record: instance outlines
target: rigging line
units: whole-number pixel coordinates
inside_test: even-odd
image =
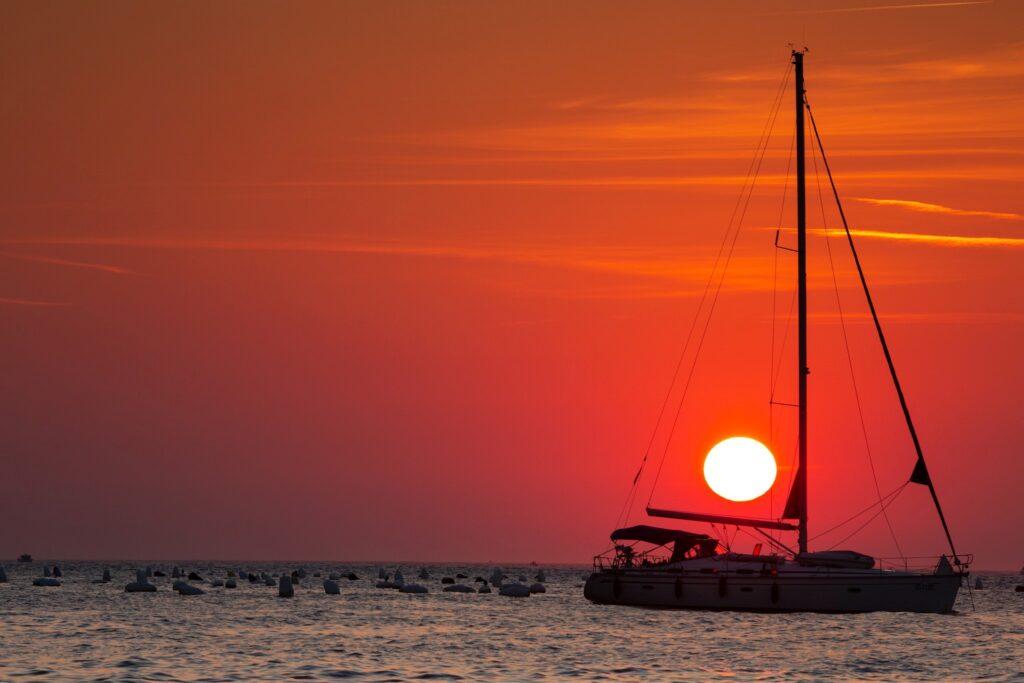
[[[843,544],[848,540],[856,535],[872,522],[881,514],[885,512],[886,508],[898,498],[898,494],[884,504],[879,511],[851,533],[830,547],[829,550],[833,550],[838,546]],[[909,483],[910,482],[905,482],[898,492],[902,492]]]
[[[775,378],[774,374],[776,331],[777,324],[778,272],[779,249],[774,249],[773,270],[772,315],[771,347],[770,351],[769,374],[769,440],[770,448],[774,448],[773,432],[774,408],[773,403],[775,388]],[[786,199],[796,137],[794,130],[794,135],[791,139],[790,149],[787,158],[787,164],[775,239],[775,246],[778,247],[778,241],[786,204]]]
[[[914,483],[926,483],[942,525],[955,563],[959,566],[960,562],[934,486],[928,473],[921,446],[895,368],[861,265],[830,168],[810,106],[805,95],[804,102],[825,166],[848,241],[878,336],[905,419],[918,459],[910,481],[915,480],[919,467],[924,477]]]
[[[771,123],[753,176],[751,180],[733,236],[708,312],[694,356],[665,445],[654,480],[648,502],[652,500],[676,426],[704,344],[731,260],[753,192],[768,145],[769,140],[780,110],[782,101],[780,97],[773,115],[770,119]],[[788,69],[786,79],[788,81]]]
[[[748,167],[745,179],[725,232],[698,307],[684,344],[646,449],[628,495],[616,522],[616,527],[628,519],[635,501],[639,481],[644,470],[658,433],[664,415],[677,382],[678,376],[706,302],[708,293],[713,282],[734,221],[742,199],[743,193],[755,167],[762,144],[766,146],[770,135],[770,123],[774,124],[770,115],[762,129],[755,152]],[[774,107],[776,111],[780,105],[792,68],[792,64],[788,64],[774,100]]]
[[[812,144],[812,160],[823,227],[825,231],[825,241],[831,272],[843,339],[848,362],[848,366],[863,439],[878,500],[880,505],[882,495],[868,435],[856,378],[841,299],[833,256],[830,244],[830,232],[825,212],[825,208],[817,159],[817,148]],[[898,554],[902,557],[903,553],[890,518],[883,506],[882,513]]]
[[[810,540],[816,540],[852,522],[861,516],[869,512],[880,505],[881,501],[886,501],[891,502],[889,499],[897,495],[905,489],[909,482],[905,482],[883,497],[879,502],[875,502],[846,519],[831,527],[813,536]]]
[[[633,503],[636,499],[637,487],[646,465],[656,437],[675,387],[694,332],[700,320],[700,316],[707,301],[726,245],[729,239],[729,233],[732,232],[736,214],[743,200],[743,195],[750,182],[751,191],[757,181],[757,174],[760,169],[771,134],[785,91],[785,87],[790,79],[790,74],[793,69],[792,65],[787,65],[784,74],[775,95],[773,104],[774,116],[770,114],[762,129],[754,155],[749,166],[731,215],[724,234],[711,272],[708,277],[708,281],[703,292],[687,336],[685,345],[677,363],[675,372],[656,422],[638,471],[634,478],[625,518],[629,518]],[[722,270],[724,274],[732,255],[731,247]],[[735,237],[731,244],[735,247]],[[650,492],[653,496],[653,484]],[[663,465],[665,457],[663,453]],[[660,472],[660,464],[657,471]]]

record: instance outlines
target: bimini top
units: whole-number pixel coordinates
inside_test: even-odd
[[[707,534],[699,534],[673,529],[669,529],[646,525],[637,525],[630,527],[618,529],[611,534],[611,541],[640,541],[660,545],[666,545],[670,543],[691,547],[702,541],[712,540]]]

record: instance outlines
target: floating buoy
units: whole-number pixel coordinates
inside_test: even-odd
[[[0,567],[0,583],[7,583],[8,579],[5,570],[1,565]]]
[[[443,588],[443,592],[468,593],[475,593],[476,591],[472,587],[462,584],[451,584],[453,585],[448,585]]]
[[[173,567],[171,577],[174,579],[180,579],[181,577],[181,572],[178,567]]]
[[[482,583],[486,583],[486,580],[482,577],[478,576],[474,578],[474,582]]]
[[[307,574],[306,569],[301,567],[297,570],[296,574],[300,579],[302,578],[306,578]]]
[[[546,593],[546,589],[544,585],[540,582],[536,582],[529,586],[529,592],[532,594],[542,593]]]
[[[264,585],[270,587],[276,586],[277,585],[277,581],[273,578],[272,577],[268,577],[264,579]]]
[[[500,585],[504,578],[504,574],[500,568],[495,568],[492,572],[490,576],[489,582],[493,585]]]
[[[442,584],[454,584],[455,582],[454,578],[448,577],[444,577],[440,580]]]
[[[340,588],[337,582],[330,579],[328,579],[323,581],[323,586],[326,594],[333,595],[340,595]]]
[[[43,576],[46,577],[50,577],[52,576],[52,572],[50,566],[46,565],[48,566],[44,566],[43,572]]]
[[[457,579],[465,579],[469,577],[465,574],[461,573],[457,573],[456,576]]]
[[[225,582],[224,587],[228,589],[232,589],[237,588],[237,583],[235,578],[230,578]]]
[[[399,587],[398,591],[402,593],[415,594],[424,594],[430,591],[424,586],[417,584],[404,584]]]
[[[382,580],[386,580],[388,577],[388,575],[383,568],[380,568],[378,572],[378,578]]]
[[[198,573],[194,572],[189,572],[187,579],[190,581],[203,581],[203,578]]]
[[[180,580],[173,583],[173,589],[181,595],[186,596],[205,595],[205,591],[185,581]]]
[[[157,570],[153,572],[152,576],[157,577],[165,577],[166,575],[165,573],[159,570]]]
[[[136,575],[136,581],[126,585],[125,592],[156,592],[156,586],[148,582],[145,574],[145,570],[139,569]]]
[[[359,576],[354,573],[350,573],[347,575],[347,579],[351,581],[359,580]]]
[[[34,580],[33,583],[34,586],[51,587],[57,587],[61,586],[61,582],[58,579],[49,577],[39,577]]]
[[[430,578],[430,575],[427,569],[424,567],[425,568],[421,568],[418,574],[418,577],[423,580],[426,580]]]
[[[1015,592],[1024,592],[1024,585],[1017,585],[1015,588]]]
[[[52,572],[54,577],[62,577],[62,571],[59,565],[55,565],[53,566],[53,570]]]
[[[528,587],[520,583],[503,584],[499,590],[499,595],[510,597],[530,597],[530,591]]]
[[[109,568],[105,568],[102,577],[102,581],[105,582],[110,582],[112,579],[111,573]]]
[[[982,580],[980,577],[976,578],[974,589],[979,590],[983,590],[984,588]]]
[[[294,590],[291,578],[290,576],[281,576],[279,584],[279,597],[290,598],[294,596]]]
[[[211,587],[223,587],[224,585],[224,581],[219,579],[215,580],[214,580],[210,583]]]
[[[229,578],[235,578],[240,574],[233,570],[228,570],[226,576]]]
[[[331,572],[328,577],[329,580],[333,581],[337,581],[341,579],[341,574],[337,572]]]
[[[490,586],[485,583],[479,588],[480,589],[476,592],[483,594],[488,594],[492,593],[492,590]]]
[[[546,577],[545,573],[543,569],[540,569],[537,573],[535,577],[536,581],[540,582],[544,582],[546,581]]]
[[[518,578],[517,581],[525,584],[527,580],[526,576],[521,574]]]

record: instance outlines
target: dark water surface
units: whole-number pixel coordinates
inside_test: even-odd
[[[582,599],[582,584],[587,568],[546,568],[548,593],[519,599],[491,595],[443,593],[440,578],[458,573],[488,577],[490,566],[428,566],[430,580],[416,580],[419,565],[402,566],[407,581],[428,585],[429,595],[410,595],[374,587],[378,565],[239,563],[179,563],[209,579],[225,577],[227,570],[282,572],[304,567],[308,573],[293,599],[277,598],[277,589],[239,579],[237,590],[202,585],[207,595],[184,598],[170,589],[171,578],[156,578],[157,593],[125,594],[124,585],[134,579],[134,564],[66,563],[61,588],[32,587],[42,564],[6,566],[9,582],[0,586],[0,680],[233,681],[327,680],[380,681],[453,680],[506,681],[597,680],[607,681],[802,680],[1024,680],[1024,593],[1013,592],[1024,577],[981,573],[986,590],[961,593],[956,614],[778,615],[647,610],[593,605]],[[314,572],[357,572],[362,581],[341,580],[341,596],[327,596]],[[507,575],[534,577],[537,567],[503,567]],[[91,584],[110,565],[115,579],[109,584]],[[161,562],[150,566],[170,574],[172,564]]]

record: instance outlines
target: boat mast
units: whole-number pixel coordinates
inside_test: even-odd
[[[796,498],[800,501],[798,523],[798,546],[800,554],[808,552],[807,513],[807,376],[809,372],[807,365],[807,297],[805,165],[804,104],[803,52],[794,50],[792,54],[795,71],[796,158],[797,166],[798,298],[798,379],[799,385],[798,472],[794,482]]]

